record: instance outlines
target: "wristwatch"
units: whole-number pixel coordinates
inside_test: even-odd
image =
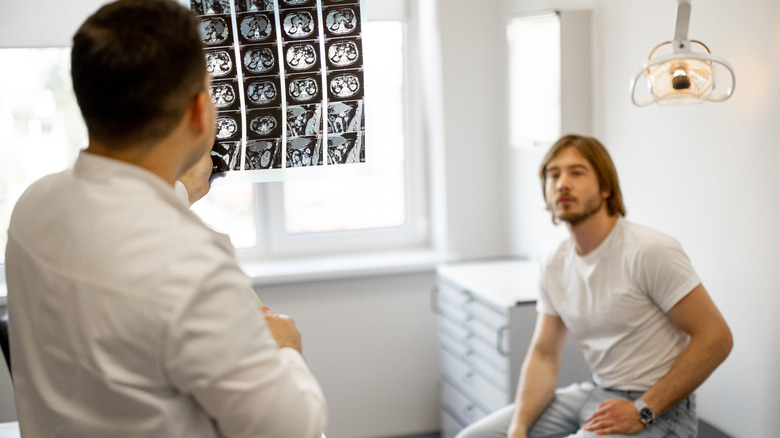
[[[637,398],[634,403],[638,414],[638,418],[643,424],[646,427],[656,421],[656,416],[654,410],[647,405],[641,398]]]

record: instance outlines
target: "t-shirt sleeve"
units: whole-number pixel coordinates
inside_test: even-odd
[[[634,271],[636,280],[640,289],[647,294],[666,314],[683,298],[702,282],[693,268],[689,259],[678,242],[669,236],[658,235],[650,238],[642,247],[637,254],[634,265]]]
[[[536,309],[539,314],[544,314],[554,316],[559,316],[553,305],[549,295],[549,280],[547,277],[550,273],[549,265],[550,263],[550,258],[540,264],[540,272],[538,286],[539,293],[536,305]]]

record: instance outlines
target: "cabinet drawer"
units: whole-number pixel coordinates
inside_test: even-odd
[[[486,367],[479,367],[477,363],[470,364],[459,359],[443,348],[440,351],[442,377],[443,375],[444,380],[459,390],[471,400],[481,409],[486,412],[491,412],[507,404],[509,400],[508,390],[504,384],[503,389],[493,381],[502,378],[497,372]]]
[[[457,420],[443,409],[440,409],[441,433],[441,438],[454,438],[460,431],[464,426],[460,424]]]
[[[440,307],[446,307],[452,310],[458,309],[459,315],[465,314],[465,316],[458,316],[455,318],[459,320],[468,319],[477,319],[482,321],[486,326],[498,328],[504,325],[506,318],[502,309],[487,301],[481,297],[467,290],[444,281],[440,281],[437,288],[438,292],[438,303]]]
[[[481,340],[499,353],[507,351],[507,346],[505,338],[506,325],[500,325],[498,320],[491,326],[485,325],[482,321],[472,320],[463,323],[464,328],[475,337]]]
[[[474,336],[474,334],[464,322],[448,318],[442,315],[439,319],[439,328],[442,335],[445,335],[458,340],[465,340]]]
[[[442,382],[441,395],[442,400],[441,404],[447,413],[451,415],[461,426],[466,426],[488,414],[481,409],[471,400],[460,392],[454,387],[446,382]]]
[[[467,304],[470,300],[474,299],[462,288],[445,281],[440,281],[437,283],[438,295],[439,301],[455,307],[461,307]]]
[[[478,320],[489,327],[493,327],[497,328],[505,324],[506,320],[506,317],[503,309],[498,308],[478,296],[473,296],[473,299],[468,301],[464,306],[469,314],[473,315],[473,318]]]
[[[440,300],[438,304],[438,312],[441,317],[462,325],[467,321],[471,321],[474,317],[462,306],[458,306],[446,301]]]
[[[502,376],[506,375],[509,369],[508,364],[509,359],[499,351],[498,343],[504,343],[505,339],[498,332],[492,333],[493,339],[488,341],[482,338],[488,336],[476,336],[471,330],[471,326],[467,324],[458,324],[445,318],[440,318],[439,321],[441,343],[459,357],[464,358],[468,356],[476,356],[493,368]],[[500,380],[503,383],[505,379]]]
[[[509,387],[509,382],[506,370],[509,366],[505,361],[494,363],[487,362],[485,357],[476,350],[470,349],[469,345],[455,342],[443,336],[441,340],[441,350],[448,355],[440,357],[443,365],[450,360],[461,362],[460,366],[464,366],[473,372],[477,372],[499,389],[506,391]]]

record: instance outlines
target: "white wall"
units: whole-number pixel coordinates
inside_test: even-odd
[[[629,219],[658,228],[678,238],[690,256],[705,285],[733,330],[736,345],[730,357],[699,390],[699,415],[735,437],[765,437],[777,435],[776,409],[780,407],[780,373],[780,318],[775,314],[780,306],[780,275],[774,265],[780,260],[780,232],[777,227],[779,174],[775,168],[780,161],[777,132],[780,112],[780,3],[773,0],[744,0],[737,2],[693,0],[689,37],[704,41],[714,53],[729,60],[736,71],[737,83],[734,96],[726,102],[680,107],[633,107],[629,100],[628,83],[654,46],[673,37],[677,1],[673,0],[569,1],[506,1],[509,10],[551,7],[571,8],[590,7],[594,10],[594,103],[594,133],[611,151],[620,176]],[[539,182],[532,186],[516,187],[516,212],[540,208]],[[515,252],[538,252],[541,243],[522,238],[535,230],[516,230]],[[512,167],[535,168],[540,156],[516,154]],[[550,226],[533,222],[548,233]]]
[[[430,307],[430,292],[434,283],[433,272],[416,274],[258,287],[257,291],[264,303],[276,312],[292,314],[303,336],[304,355],[312,371],[321,383],[329,405],[330,421],[326,433],[329,437],[356,438],[399,436],[438,430],[438,404],[437,399],[438,359],[436,319]]]

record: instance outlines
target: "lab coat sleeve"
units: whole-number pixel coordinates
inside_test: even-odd
[[[211,417],[222,435],[233,438],[320,437],[326,424],[326,403],[320,386],[297,350],[278,347],[255,301],[249,280],[236,264],[232,255],[192,255],[190,262],[192,271],[204,274],[195,276],[191,287],[202,285],[195,294],[182,305],[170,326],[164,358],[165,371],[176,388],[190,395]],[[211,269],[198,269],[200,262]],[[224,259],[219,263],[214,264],[214,257]]]
[[[187,191],[186,187],[182,182],[177,180],[174,184],[174,188],[177,198],[179,198],[182,204],[189,207],[191,205],[189,201],[189,195]]]

